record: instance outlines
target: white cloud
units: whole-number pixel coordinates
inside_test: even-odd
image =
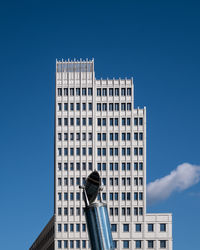
[[[186,189],[196,184],[200,181],[200,166],[193,165],[188,163],[184,163],[180,165],[168,175],[159,179],[157,179],[147,185],[147,198],[148,204],[152,204],[158,202],[158,201],[167,199],[173,192],[177,191],[181,191]]]

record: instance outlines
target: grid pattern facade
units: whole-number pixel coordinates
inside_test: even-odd
[[[56,87],[55,110],[55,207],[55,249],[89,249],[89,244],[85,219],[83,212],[84,202],[79,186],[94,169],[99,170],[104,188],[101,196],[108,206],[109,213],[114,242],[116,249],[172,249],[172,238],[171,227],[172,219],[171,214],[146,214],[146,109],[134,109],[134,96],[133,79],[96,80],[94,72],[94,60],[90,61],[56,61]]]

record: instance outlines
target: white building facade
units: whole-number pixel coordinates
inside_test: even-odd
[[[55,168],[54,241],[54,249],[89,249],[89,244],[85,219],[83,211],[84,203],[79,187],[90,173],[95,169],[100,173],[104,187],[102,198],[107,203],[114,242],[116,249],[163,249],[172,250],[172,214],[146,214],[146,108],[142,109],[134,108],[134,90],[133,79],[118,79],[96,80],[94,70],[94,61],[56,61],[55,118]]]

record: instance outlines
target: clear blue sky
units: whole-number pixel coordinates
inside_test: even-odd
[[[53,160],[54,96],[55,62],[57,58],[95,58],[95,63],[96,78],[129,77],[134,77],[135,91],[135,105],[140,107],[147,106],[147,181],[150,182],[168,174],[180,164],[184,162],[200,165],[200,117],[199,113],[200,103],[200,4],[196,1],[179,1],[175,0],[151,1],[134,0],[130,1],[41,1],[2,1],[0,7],[0,69],[1,73],[0,84],[0,109],[1,114],[0,147],[1,163],[0,174],[1,178],[0,185],[0,221],[1,249],[8,250],[22,250],[27,249],[53,214]],[[168,199],[148,208],[148,212],[173,212],[173,228],[174,250],[199,250],[200,198],[200,183],[184,191],[172,194]]]

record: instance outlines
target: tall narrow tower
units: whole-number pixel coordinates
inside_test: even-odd
[[[165,249],[172,250],[172,214],[146,214],[146,109],[134,108],[134,92],[133,79],[96,79],[94,71],[94,61],[56,61],[55,130],[55,195],[54,216],[50,224],[54,229],[54,249],[89,249],[89,244],[85,219],[82,209],[84,205],[82,194],[79,189],[79,185],[84,183],[86,177],[95,169],[100,173],[103,183],[106,187],[102,194],[103,199],[107,202],[115,248],[120,249]],[[46,236],[43,232],[33,245],[31,250],[37,249],[34,247]],[[46,244],[46,248],[37,248],[40,249],[49,249]]]

